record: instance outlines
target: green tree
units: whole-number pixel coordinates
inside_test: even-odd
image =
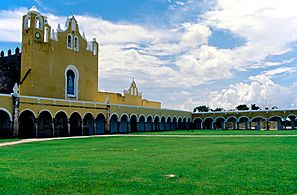
[[[214,108],[216,109],[211,109],[211,111],[215,112],[219,112],[225,110],[222,108]]]
[[[200,106],[199,106],[195,108],[194,108],[193,112],[198,112],[196,111],[201,112],[208,112],[209,111],[209,107],[208,107],[204,105]]]
[[[239,105],[235,108],[238,110],[249,110],[249,107],[245,104],[241,104],[243,105]]]
[[[260,110],[260,107],[255,104],[251,104],[251,110]]]

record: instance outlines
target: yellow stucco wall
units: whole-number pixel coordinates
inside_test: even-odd
[[[59,30],[56,37],[51,38],[51,26],[45,23],[46,17],[37,12],[29,12],[27,15],[23,16],[22,45],[22,56],[21,81],[30,69],[32,69],[24,81],[20,86],[20,94],[28,96],[33,96],[66,99],[71,99],[87,101],[105,102],[108,95],[109,101],[114,104],[119,104],[150,107],[157,108],[161,108],[161,103],[145,100],[138,96],[131,96],[114,93],[98,92],[98,44],[95,40],[88,44],[96,48],[89,47],[87,51],[88,43],[85,38],[81,36],[77,22],[74,17],[67,20],[68,26],[64,31]],[[66,69],[70,64],[77,68],[79,73],[78,88],[78,93],[75,99],[66,96],[66,84],[65,73]],[[69,49],[67,45],[67,35],[77,36],[79,41],[79,50]],[[36,21],[36,17],[40,17],[43,22],[41,29],[35,27]],[[48,40],[46,43],[44,35],[46,27],[48,30]],[[28,16],[31,18],[29,28],[25,27]],[[40,38],[36,38],[36,33],[40,33]],[[75,29],[73,29],[72,23],[75,23]],[[72,48],[74,48],[74,41],[72,41]]]
[[[8,112],[12,115],[13,111],[13,104],[12,97],[9,95],[0,94],[0,109],[2,109]]]

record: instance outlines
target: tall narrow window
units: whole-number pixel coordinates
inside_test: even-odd
[[[25,29],[29,29],[31,24],[31,18],[28,14],[25,18],[24,27]]]
[[[95,42],[93,45],[93,55],[97,55],[97,44]]]
[[[75,95],[75,75],[73,71],[72,70],[68,70],[67,73],[67,95]]]
[[[67,47],[70,49],[72,49],[72,35],[69,34],[67,37]]]
[[[49,32],[49,31],[48,27],[45,27],[44,30],[44,42],[48,42]]]
[[[79,51],[79,45],[78,38],[79,37],[75,36],[74,41],[74,49],[75,51]]]
[[[41,29],[41,22],[39,17],[36,17],[35,20],[35,28]]]

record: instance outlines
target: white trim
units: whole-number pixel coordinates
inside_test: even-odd
[[[150,114],[148,114],[146,118],[145,122],[147,122],[147,120],[150,116],[152,120],[151,122],[153,123],[154,121],[154,117]]]
[[[97,114],[96,115],[95,121],[97,119],[99,115],[103,115],[104,119],[105,122],[106,118],[106,117],[104,113],[100,112]]]
[[[89,112],[86,112],[83,117],[82,119],[84,120],[87,114],[91,114],[91,115],[93,119],[94,120],[95,120],[93,114]]]
[[[71,98],[75,98],[77,101],[78,97],[78,92],[79,76],[79,71],[76,67],[75,65],[68,65],[65,70],[65,99]],[[73,71],[74,75],[75,75],[74,82],[74,95],[72,94],[67,94],[67,73],[69,70]]]
[[[238,122],[240,122],[240,119],[245,118],[247,118],[249,123],[250,119],[250,118],[246,116],[242,116],[238,118]]]
[[[280,118],[283,122],[284,118],[278,115],[274,115],[270,117],[266,120],[268,121],[273,118],[275,117]]]
[[[138,119],[138,123],[140,119],[143,115],[144,119],[144,122],[146,122],[146,116],[143,114],[141,114]]]
[[[131,121],[132,116],[136,116],[136,121],[139,122],[139,119],[136,113],[134,113],[130,114],[129,122],[130,121]]]
[[[226,120],[225,118],[225,122],[228,122],[229,119],[234,118],[236,122],[238,122],[238,118],[237,118],[234,116],[229,116]],[[232,121],[231,120],[231,122],[232,122]]]
[[[201,121],[201,123],[203,123],[203,119],[199,117],[194,117],[196,118],[192,119],[193,124],[194,123],[196,119],[200,119]]]
[[[2,111],[8,114],[9,118],[10,118],[10,122],[12,122],[13,121],[11,113],[5,108],[0,108],[0,111]]]
[[[68,120],[69,118],[69,117],[66,111],[62,110],[59,110],[55,113],[54,118],[56,118],[57,114],[62,113],[64,113],[66,116]]]
[[[50,113],[52,120],[54,118],[53,115],[50,110],[44,109],[40,111],[39,110],[38,117],[39,118],[41,113],[44,112],[49,112],[49,115]]]
[[[38,118],[34,111],[30,109],[26,108],[27,109],[22,110],[19,115],[20,117],[22,113],[26,111],[28,111],[32,113],[34,115],[35,119]]]
[[[255,119],[260,118],[265,120],[266,122],[267,120],[268,119],[262,116],[255,116],[257,117],[253,117],[250,121],[251,122]]]
[[[0,98],[1,96],[4,97],[12,97],[12,95],[8,94],[4,94],[0,93]]]
[[[222,118],[224,121],[225,123],[226,120],[227,119],[222,116],[217,116],[219,117],[214,118],[215,123],[217,119]]]
[[[83,120],[83,119],[80,113],[78,112],[80,111],[73,111],[69,116],[69,120],[71,118],[73,114],[77,113],[80,117],[81,120]]]
[[[120,118],[118,114],[114,112],[115,113],[113,113],[109,116],[108,120],[109,122],[112,117],[114,114],[117,118],[117,123],[119,119]]]
[[[126,116],[127,118],[127,122],[130,122],[130,119],[128,114],[127,113],[123,113],[122,115],[121,113],[120,119],[119,117],[118,122],[121,122],[123,116]]]

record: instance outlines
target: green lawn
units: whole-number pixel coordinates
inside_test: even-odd
[[[269,130],[271,131],[263,130],[192,130],[186,131],[188,130],[178,130],[174,131],[169,131],[149,132],[136,132],[132,134],[159,134],[178,135],[297,135],[297,130]]]
[[[272,193],[297,194],[297,138],[293,137],[214,138],[176,138],[144,137],[105,137],[102,138],[72,139],[25,144],[0,148],[0,194],[86,194],[204,194],[265,194]],[[175,174],[175,178],[165,178],[169,174]]]

